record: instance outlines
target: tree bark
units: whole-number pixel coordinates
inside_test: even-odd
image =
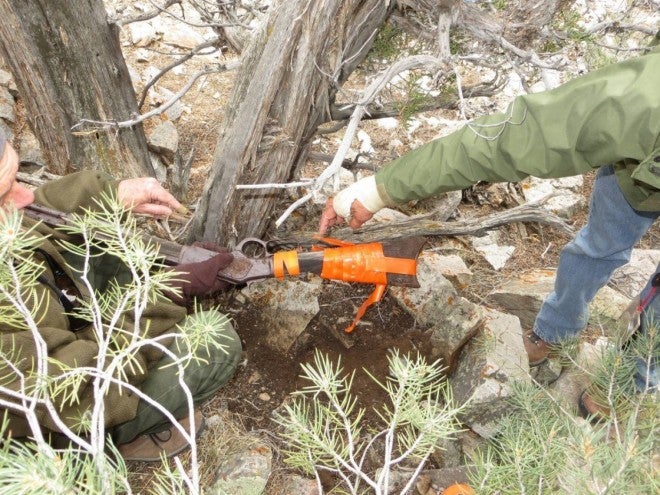
[[[135,94],[121,50],[116,29],[107,22],[105,9],[102,0],[68,0],[64,1],[42,0],[0,0],[0,52],[13,73],[19,92],[25,103],[28,121],[41,145],[46,161],[53,172],[63,174],[84,168],[103,170],[117,177],[154,175],[143,129],[140,125],[130,129],[91,130],[86,132],[72,132],[71,128],[82,119],[102,121],[123,121],[138,113]]]
[[[261,190],[236,190],[235,185],[286,182],[296,168],[306,157],[309,141],[319,124],[330,119],[329,108],[338,89],[368,52],[376,34],[394,7],[394,0],[289,0],[280,3],[265,27],[245,52],[242,65],[227,110],[224,127],[219,136],[211,173],[191,226],[191,238],[211,240],[231,247],[239,238],[262,235],[272,219],[278,193]]]

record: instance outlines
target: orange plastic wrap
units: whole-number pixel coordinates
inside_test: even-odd
[[[273,258],[273,273],[276,279],[284,279],[285,275],[296,276],[300,275],[300,269],[298,261],[298,253],[294,250],[289,251],[285,251],[274,253]]]
[[[387,274],[402,274],[415,276],[416,272],[416,259],[391,258],[384,256],[381,242],[346,246],[324,250],[323,265],[321,274],[322,278],[352,282],[383,284],[387,284]]]
[[[382,244],[378,242],[356,245],[332,239],[324,238],[325,242],[339,247],[323,249],[323,256],[322,267],[320,276],[325,279],[364,283],[372,283],[377,285],[374,290],[358,310],[353,322],[345,331],[351,332],[370,306],[382,299],[386,289],[388,273],[415,276],[416,272],[416,259],[386,257],[383,252]],[[276,252],[273,256],[273,264],[274,276],[279,279],[287,275],[295,276],[299,275],[300,271],[297,251]]]

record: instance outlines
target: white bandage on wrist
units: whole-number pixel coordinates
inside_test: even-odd
[[[386,206],[378,192],[375,176],[370,176],[359,180],[341,191],[333,198],[333,206],[336,214],[344,218],[348,218],[351,216],[350,211],[352,203],[357,199],[366,209],[372,213],[376,212]]]

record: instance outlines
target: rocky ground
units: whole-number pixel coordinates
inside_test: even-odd
[[[538,224],[514,224],[503,227],[490,237],[429,238],[420,260],[420,290],[390,289],[380,303],[370,309],[352,334],[342,332],[373,288],[367,286],[324,281],[311,277],[273,283],[262,283],[229,291],[213,301],[231,315],[244,346],[244,360],[232,381],[204,407],[208,427],[200,442],[204,483],[210,487],[218,477],[232,480],[249,479],[253,486],[269,479],[267,493],[314,494],[314,483],[291,476],[283,467],[271,415],[302,385],[299,367],[318,351],[340,360],[346,372],[356,371],[354,387],[368,424],[379,422],[372,410],[387,398],[363,371],[386,377],[390,352],[419,353],[432,361],[441,357],[450,368],[447,373],[459,399],[497,383],[500,392],[482,396],[484,411],[493,409],[508,394],[508,379],[531,380],[519,336],[528,327],[541,300],[551,290],[552,274],[561,248],[571,236]],[[207,175],[224,104],[231,87],[232,72],[202,78],[197,85],[161,119],[146,123],[150,138],[193,160],[189,183],[180,191],[180,198],[193,208]],[[478,187],[464,196],[451,218],[468,218],[492,214],[554,191],[560,199],[550,205],[575,231],[584,225],[593,173],[581,179],[559,182],[533,180],[518,186]],[[138,91],[169,58],[162,53],[167,49],[187,50],[209,36],[206,31],[176,22],[167,16],[122,27],[122,42]],[[454,128],[463,120],[459,112],[455,110],[433,112],[415,117],[405,126],[395,119],[365,123],[352,151],[370,153],[368,162],[381,163]],[[637,246],[634,265],[621,272],[597,299],[590,328],[583,338],[585,351],[600,343],[603,328],[618,316],[644,280],[644,275],[660,261],[660,231],[657,224]],[[0,72],[0,118],[15,135],[15,142],[22,156],[39,156],[28,133],[20,125],[20,99],[8,74]],[[148,96],[145,107],[154,108],[168,99],[194,71],[206,63],[236,61],[230,49],[200,58],[163,78]],[[478,413],[464,420],[470,429],[461,442],[433,461],[432,467],[456,469],[469,442],[492,435],[496,417]],[[503,107],[512,97],[529,88],[512,68],[508,85],[495,98],[467,100],[463,111],[468,118]],[[558,83],[585,69],[585,55],[577,51],[564,55],[571,64],[566,71],[542,71],[532,86],[537,90]],[[616,14],[619,2],[576,2],[586,21],[592,25]],[[286,224],[289,231],[314,231],[322,205],[314,204],[296,213]],[[129,16],[152,10],[150,2],[106,1],[110,15]],[[135,486],[146,488],[153,474],[151,465],[131,465]],[[559,380],[556,392],[573,401],[580,379]],[[334,153],[342,134],[321,138],[314,144],[319,152]],[[475,347],[485,334],[504,344],[485,355]],[[435,489],[462,474],[451,475],[435,474]],[[358,74],[349,86],[358,90],[366,79]],[[405,207],[404,213],[414,213],[429,206],[422,204]],[[319,165],[311,163],[306,173],[319,172]],[[167,168],[161,168],[162,180],[167,180]],[[497,373],[483,374],[484,369],[497,369]],[[465,77],[486,77],[482,73]],[[349,172],[344,180],[353,180]]]

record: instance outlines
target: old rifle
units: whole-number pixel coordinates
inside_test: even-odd
[[[319,238],[318,243],[310,251],[290,250],[271,253],[266,242],[256,238],[247,238],[241,241],[232,252],[233,261],[218,273],[218,278],[234,284],[241,284],[269,278],[281,279],[287,276],[297,276],[303,273],[315,274],[325,279],[374,284],[375,289],[359,310],[355,319],[346,331],[350,332],[369,306],[382,299],[387,285],[407,287],[419,287],[416,272],[418,256],[426,240],[424,236],[357,244],[353,244],[329,238]],[[144,234],[144,240],[159,246],[159,252],[166,264],[173,266],[183,264],[204,261],[218,254],[216,251],[195,245],[182,245],[175,242]],[[68,215],[59,211],[33,204],[23,208],[24,215],[54,227],[69,225]]]

